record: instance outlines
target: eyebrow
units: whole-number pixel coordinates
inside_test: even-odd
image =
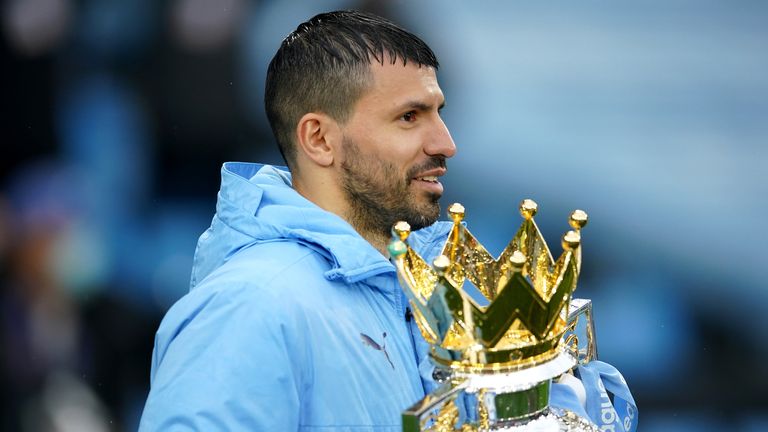
[[[431,111],[434,105],[425,103],[420,101],[413,100],[404,103],[400,105],[399,110],[402,110],[407,108],[414,109],[421,111]],[[437,107],[438,111],[442,110],[446,106],[446,102],[444,101]]]

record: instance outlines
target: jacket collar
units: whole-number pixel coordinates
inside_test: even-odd
[[[222,167],[222,184],[217,203],[217,216],[226,224],[256,241],[270,241],[291,240],[306,244],[328,259],[332,266],[325,276],[330,279],[342,279],[349,284],[383,273],[395,273],[394,265],[355,231],[353,227],[340,217],[322,209],[296,192],[291,185],[291,175],[285,167],[237,162],[228,162]],[[433,244],[444,239],[450,229],[450,223],[439,223],[415,232],[409,237],[409,242],[416,251],[431,249]]]

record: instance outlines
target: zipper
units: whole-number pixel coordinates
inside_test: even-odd
[[[417,349],[414,332],[413,333],[414,328],[413,315],[410,308],[410,304],[406,306],[404,316],[406,329],[408,333],[412,352],[412,356],[416,369],[417,387],[420,391],[422,397],[427,393],[421,375],[420,362]]]
[[[411,382],[412,390],[419,399],[423,397],[425,393],[424,385],[421,376],[419,365],[419,358],[413,332],[413,317],[410,305],[395,274],[390,281],[393,285],[394,303],[397,316],[401,317],[397,321],[403,325],[410,344],[410,352],[411,364],[414,372],[407,371]]]

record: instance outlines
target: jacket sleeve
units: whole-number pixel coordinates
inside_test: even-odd
[[[156,335],[152,364],[151,388],[140,423],[139,431],[193,430],[198,431],[228,431],[241,430],[264,431],[289,431],[298,429],[299,417],[299,379],[296,375],[295,359],[288,347],[285,335],[285,327],[277,316],[274,303],[263,299],[253,300],[238,298],[237,294],[248,290],[228,289],[203,296],[204,287],[198,287],[169,310]]]

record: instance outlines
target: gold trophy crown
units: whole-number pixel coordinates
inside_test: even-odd
[[[579,209],[570,214],[569,224],[573,228],[562,237],[563,252],[556,262],[533,218],[537,211],[537,203],[526,198],[519,207],[524,220],[516,234],[497,259],[493,258],[464,225],[464,206],[452,204],[447,212],[453,221],[453,226],[441,253],[430,265],[408,245],[409,224],[399,221],[393,228],[393,238],[389,250],[409,298],[417,324],[425,340],[431,344],[431,356],[437,364],[457,372],[476,374],[512,372],[548,362],[560,354],[562,336],[567,329],[568,309],[572,294],[576,287],[581,262],[580,231],[587,223],[587,214]],[[467,282],[471,283],[489,303],[485,306],[474,300],[464,288]]]

